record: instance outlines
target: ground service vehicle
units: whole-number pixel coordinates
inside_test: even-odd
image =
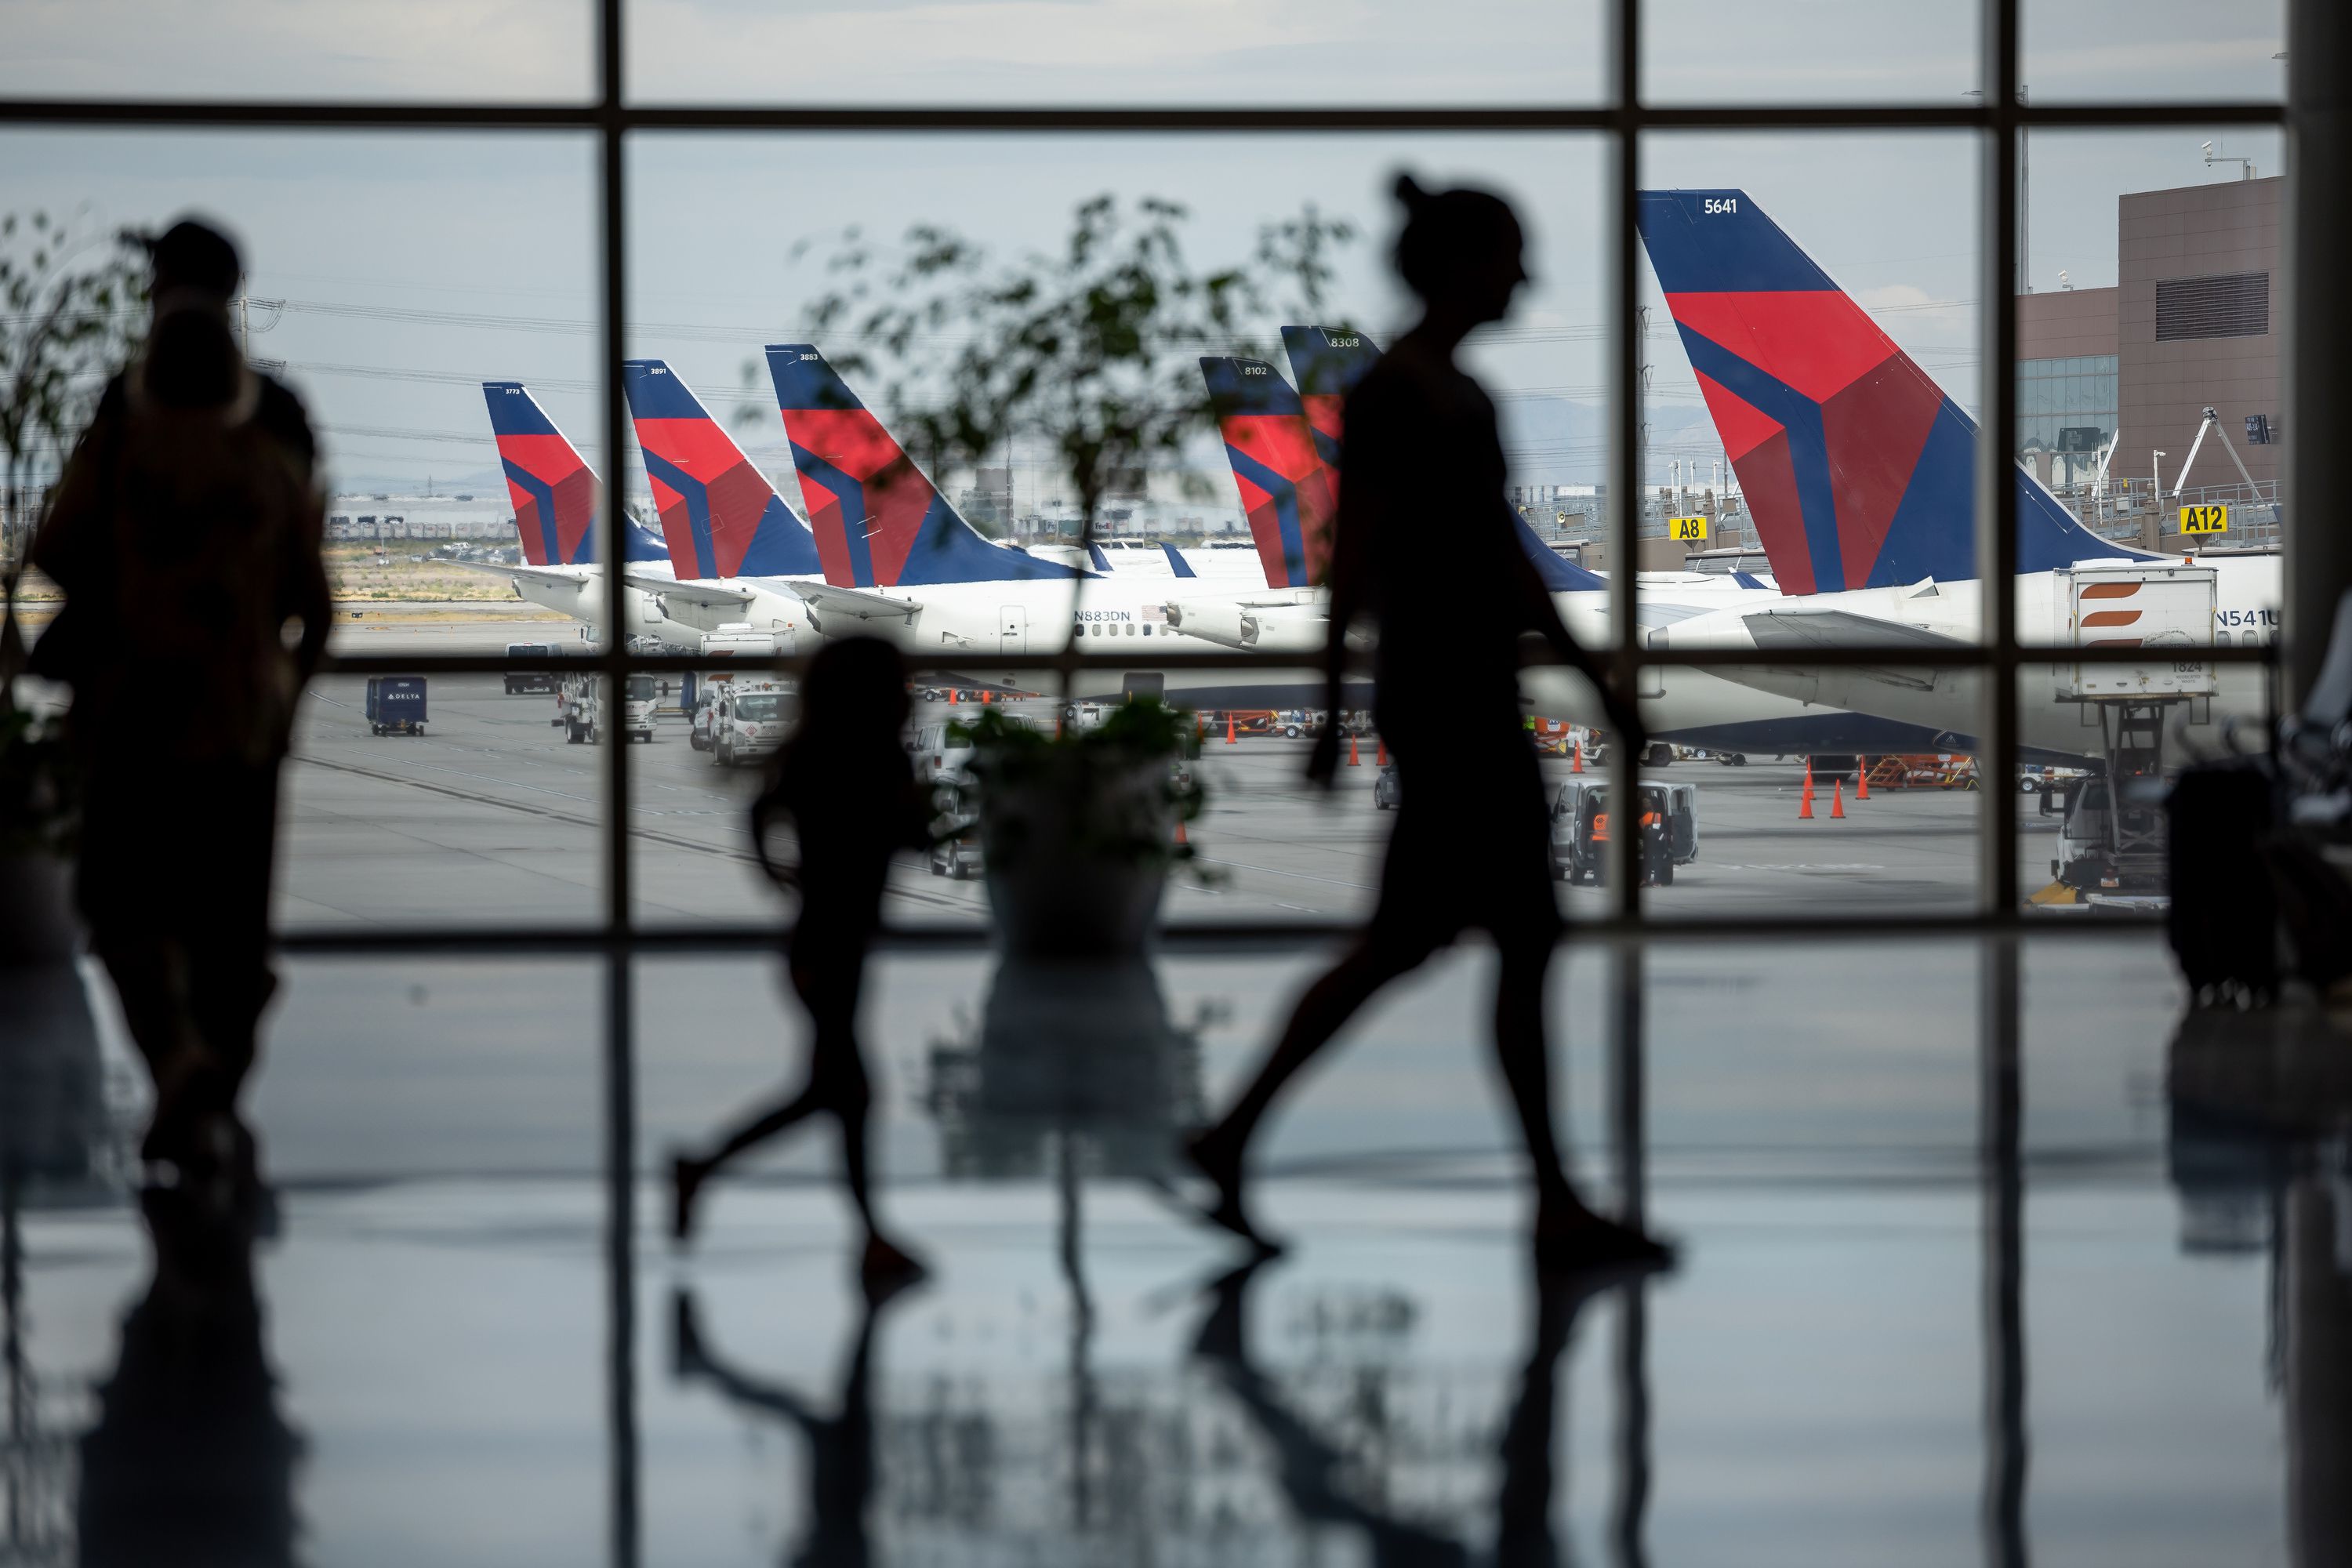
[[[626,679],[616,727],[605,711],[601,678],[591,673],[566,677],[558,692],[559,715],[554,723],[567,730],[567,741],[572,743],[599,743],[608,731],[616,728],[628,740],[643,740],[650,743],[654,737],[657,687],[654,677],[636,674]]]
[[[716,765],[730,766],[763,758],[779,750],[798,710],[797,697],[774,682],[733,682],[719,689],[710,710],[709,745]]]
[[[955,727],[944,721],[920,725],[908,747],[919,779],[926,784],[960,784],[966,778],[966,770],[975,752],[969,737],[954,733]]]
[[[424,735],[427,713],[426,679],[421,676],[369,676],[365,694],[365,716],[374,735],[392,733]]]
[[[1573,777],[1561,783],[1551,809],[1550,842],[1554,876],[1578,885],[1602,879],[1612,825],[1605,778]],[[1696,861],[1698,844],[1696,785],[1644,780],[1639,786],[1643,815],[1656,814],[1664,828],[1667,855],[1653,879],[1660,885],[1671,885],[1674,867]]]
[[[2064,784],[2058,851],[2051,863],[2051,875],[2089,900],[2108,901],[2160,898],[2166,892],[2168,873],[2161,778],[2153,774],[2126,774],[2117,782],[2100,773],[2074,777]]]
[[[983,854],[975,816],[958,819],[951,834],[937,838],[929,852],[929,862],[931,874],[956,879],[965,879],[980,875],[983,868]]]
[[[705,658],[767,658],[774,657],[780,651],[778,638],[772,631],[757,629],[749,623],[726,623],[698,637],[698,651]]]
[[[505,694],[551,692],[560,685],[560,677],[551,668],[547,670],[509,671],[504,678]],[[516,643],[506,646],[509,658],[557,658],[557,649],[551,645],[533,643]]]

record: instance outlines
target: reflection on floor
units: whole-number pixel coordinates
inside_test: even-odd
[[[869,1314],[851,1288],[844,1215],[814,1146],[716,1194],[708,1237],[682,1256],[659,1240],[660,1193],[640,1186],[632,1272],[614,1295],[599,1176],[593,965],[569,961],[293,963],[257,1109],[281,1192],[256,1233],[123,1188],[124,1133],[141,1110],[107,1017],[71,976],[9,974],[0,1086],[7,1428],[0,1465],[0,1563],[2341,1563],[2352,1560],[2352,1050],[2315,1012],[2184,1016],[2159,949],[2134,939],[2034,946],[2017,958],[2022,1119],[1980,1126],[1976,1086],[2008,1038],[1978,1004],[2002,992],[2000,953],[1969,945],[1654,945],[1637,959],[1580,952],[1557,978],[1562,1090],[1586,1180],[1605,1195],[1629,1179],[1687,1257],[1677,1275],[1579,1296],[1537,1289],[1521,1262],[1515,1162],[1477,1040],[1486,960],[1459,954],[1391,996],[1272,1129],[1265,1215],[1298,1246],[1256,1271],[1181,1219],[1167,1194],[1169,1135],[1222,1095],[1317,954],[1178,958],[1109,974],[997,970],[982,956],[889,958],[877,979],[873,1027],[887,1047],[887,1205],[940,1265],[936,1283]],[[636,965],[645,1161],[755,1093],[783,1068],[789,1025],[764,961],[658,958]],[[1645,1037],[1643,1144],[1616,1146],[1608,1019],[1639,1013]]]

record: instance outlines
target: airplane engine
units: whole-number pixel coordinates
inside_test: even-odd
[[[1169,603],[1165,607],[1169,626],[1181,633],[1237,649],[1255,648],[1260,634],[1258,617],[1236,605],[1211,603],[1202,604]]]

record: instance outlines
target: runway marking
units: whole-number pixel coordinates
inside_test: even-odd
[[[391,773],[351,764],[301,757],[307,765],[415,788],[457,799],[495,806],[577,826],[602,830],[601,819],[407,775]],[[740,849],[632,826],[631,837],[729,859],[757,868],[758,858],[750,849]],[[968,911],[975,907],[972,900],[950,899],[925,889],[891,885],[887,892],[917,902]]]
[[[1879,871],[1886,869],[1885,865],[1874,863],[1740,863],[1709,862],[1707,869],[1793,872],[1817,871],[1834,872]]]
[[[1193,858],[1203,864],[1258,871],[1269,875],[1308,880],[1365,891],[1377,891],[1377,885],[1263,867],[1250,863],[1197,855]]]

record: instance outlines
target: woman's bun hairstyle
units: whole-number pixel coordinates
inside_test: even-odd
[[[1400,172],[1391,187],[1407,217],[1395,247],[1395,266],[1407,285],[1425,299],[1444,288],[1457,270],[1487,262],[1505,250],[1516,254],[1524,244],[1522,230],[1508,204],[1490,193],[1467,186],[1430,192],[1408,173]]]

